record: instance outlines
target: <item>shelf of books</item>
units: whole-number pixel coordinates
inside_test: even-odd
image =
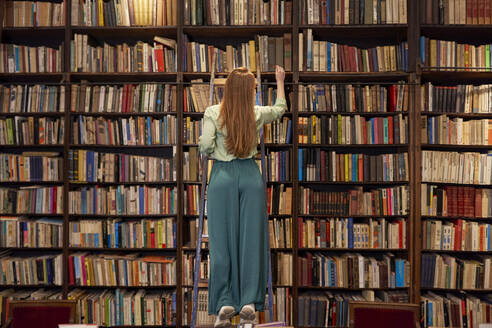
[[[420,265],[420,298],[422,321],[425,327],[438,326],[473,326],[491,322],[486,314],[491,307],[490,276],[490,221],[492,214],[492,113],[490,63],[490,36],[479,32],[490,25],[490,1],[485,1],[479,5],[470,1],[449,1],[440,10],[430,1],[422,1],[420,41],[421,83],[418,95],[419,109],[416,134],[421,172],[416,175],[417,196],[421,198],[416,214],[416,225],[421,226],[420,236],[415,245],[421,249]],[[466,24],[459,29],[456,24]]]

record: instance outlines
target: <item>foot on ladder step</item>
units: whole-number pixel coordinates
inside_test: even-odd
[[[241,310],[239,316],[240,314],[241,323],[245,323],[243,324],[249,323],[253,324],[256,318],[255,313],[255,309],[254,304],[246,304],[248,305],[244,305]]]
[[[234,316],[235,310],[234,312],[234,307],[230,306],[222,306],[217,316],[216,321],[214,325],[214,327],[230,327],[231,325],[230,319]]]

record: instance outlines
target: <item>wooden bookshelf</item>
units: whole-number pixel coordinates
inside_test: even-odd
[[[157,254],[161,252],[176,259],[176,285],[164,287],[176,291],[176,327],[186,327],[183,322],[184,289],[192,287],[183,283],[183,254],[192,254],[194,249],[184,245],[188,221],[199,216],[184,214],[184,193],[187,185],[198,185],[199,181],[187,181],[183,177],[184,152],[197,144],[185,144],[183,123],[188,116],[199,121],[203,113],[185,112],[183,101],[184,89],[192,80],[202,78],[206,84],[210,78],[209,72],[186,72],[183,68],[183,55],[185,36],[202,43],[215,44],[225,40],[251,40],[255,35],[282,36],[285,32],[292,35],[292,70],[286,73],[286,85],[292,92],[291,110],[284,115],[292,120],[292,142],[288,144],[266,144],[268,150],[290,150],[290,179],[285,182],[268,182],[269,186],[283,184],[293,188],[291,215],[270,214],[269,218],[292,218],[292,248],[271,248],[272,253],[283,252],[291,254],[294,267],[292,285],[274,285],[288,288],[293,299],[293,321],[290,325],[298,327],[298,296],[307,291],[330,291],[334,293],[367,290],[363,288],[335,288],[299,285],[297,264],[301,255],[311,252],[320,252],[338,255],[359,252],[368,256],[391,252],[408,260],[410,264],[410,287],[390,289],[366,288],[381,291],[394,290],[407,292],[412,303],[419,304],[421,295],[427,291],[450,292],[455,290],[432,288],[421,288],[421,254],[430,252],[463,256],[472,255],[471,251],[446,251],[422,249],[422,224],[427,220],[450,220],[461,219],[491,223],[492,217],[426,216],[421,214],[421,158],[423,150],[465,151],[486,152],[492,150],[490,146],[435,145],[423,143],[420,138],[421,119],[438,115],[446,115],[452,118],[477,119],[492,119],[492,113],[442,113],[421,111],[420,97],[421,85],[428,82],[444,85],[492,83],[492,71],[448,70],[422,66],[419,56],[419,36],[450,40],[462,40],[473,34],[473,41],[490,40],[491,25],[446,25],[422,24],[420,20],[422,1],[407,0],[407,24],[356,25],[300,25],[299,13],[300,0],[292,0],[292,25],[201,26],[184,25],[184,1],[178,1],[178,21],[176,26],[148,27],[96,27],[71,25],[71,0],[64,0],[66,24],[61,27],[0,27],[1,43],[19,43],[35,40],[45,44],[63,43],[63,71],[54,73],[0,73],[0,84],[44,84],[65,86],[65,113],[0,113],[0,119],[15,117],[46,117],[63,119],[65,124],[65,139],[63,144],[51,145],[1,145],[2,152],[37,151],[59,151],[63,157],[64,173],[62,180],[55,182],[1,182],[0,186],[63,185],[64,197],[63,214],[0,213],[2,217],[63,218],[63,248],[7,248],[15,252],[42,254],[48,251],[63,255],[63,286],[40,285],[36,286],[1,285],[0,289],[15,288],[59,288],[65,298],[73,288],[102,289],[107,287],[83,287],[69,285],[68,256],[74,252],[106,253],[122,252]],[[87,34],[99,40],[114,39],[150,40],[156,35],[176,39],[177,72],[161,73],[104,73],[70,72],[70,42],[75,34]],[[347,72],[307,72],[299,69],[299,32],[311,28],[316,40],[332,40],[339,43],[356,41],[368,44],[408,42],[408,71],[359,73]],[[75,183],[69,180],[69,151],[80,149],[131,153],[137,151],[157,152],[168,151],[175,147],[176,180],[162,183],[149,182],[113,183]],[[300,148],[360,151],[365,154],[408,152],[409,180],[386,182],[371,181],[355,182],[303,181],[298,178],[298,152]],[[307,219],[352,218],[357,222],[366,222],[371,218],[404,219],[407,224],[407,247],[401,249],[333,248],[299,248],[297,219],[302,217]],[[176,213],[151,215],[82,215],[69,213],[68,192],[76,186],[106,186],[125,185],[176,186]],[[177,86],[176,108],[171,112],[133,113],[98,113],[70,112],[70,86],[84,81],[97,85],[132,83],[167,83]],[[406,143],[394,144],[358,145],[308,144],[300,143],[297,137],[299,132],[298,117],[335,116],[339,114],[352,117],[358,115],[364,118],[388,117],[400,114],[408,118],[408,139]],[[71,247],[69,241],[69,223],[76,220],[116,220],[173,218],[176,223],[176,248],[85,248]],[[409,88],[408,111],[394,112],[307,112],[298,107],[299,85],[318,84],[384,85],[406,83]],[[72,144],[70,138],[73,118],[79,116],[110,118],[147,117],[161,118],[169,115],[177,118],[177,144],[124,146]],[[300,187],[312,187],[344,191],[352,187],[361,187],[365,190],[403,186],[407,186],[411,196],[407,215],[356,215],[302,214]],[[262,72],[262,78],[270,82],[276,81],[274,72]],[[466,186],[463,184],[426,182],[430,185],[445,186]],[[492,290],[473,290],[465,292],[483,294]],[[5,3],[0,4],[0,17],[4,17]],[[160,287],[123,287],[156,290]],[[477,188],[490,188],[490,185],[470,185]],[[216,77],[226,77],[227,73],[221,72]],[[479,252],[488,255],[492,252]]]

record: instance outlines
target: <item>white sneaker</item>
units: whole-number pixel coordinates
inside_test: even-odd
[[[230,327],[231,325],[230,318],[234,316],[234,308],[231,306],[222,306],[216,318],[216,323],[215,321],[214,327]]]
[[[255,319],[256,319],[255,310],[254,304],[248,304],[243,306],[240,312],[240,315],[241,323],[254,323]]]

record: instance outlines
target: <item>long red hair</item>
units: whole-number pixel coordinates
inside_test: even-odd
[[[241,67],[233,70],[229,75],[226,81],[223,98],[221,104],[219,119],[221,128],[226,130],[225,145],[228,152],[239,158],[244,158],[248,156],[253,148],[257,145],[257,132],[254,112],[255,98],[255,85],[256,83],[254,75],[245,67]]]

